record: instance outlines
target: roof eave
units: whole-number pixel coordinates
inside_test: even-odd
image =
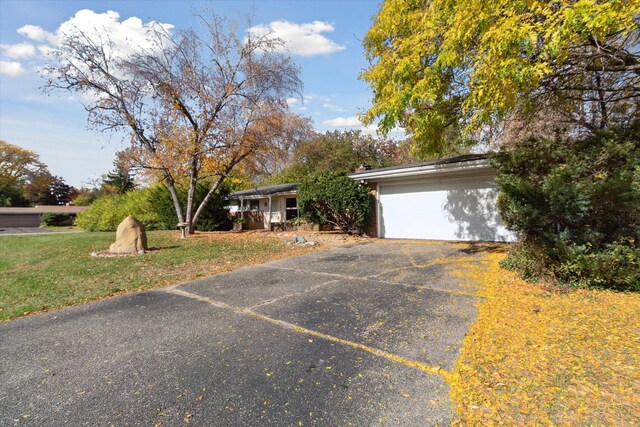
[[[350,174],[349,177],[353,179],[376,180],[380,180],[394,178],[400,178],[434,174],[448,173],[467,172],[485,169],[489,170],[493,169],[487,159],[480,159],[478,160],[468,161],[444,164],[426,165],[404,168],[381,170],[372,170]]]
[[[259,199],[277,196],[295,195],[297,194],[297,190],[293,190],[291,191],[274,193],[266,194],[262,194],[240,195],[236,195],[232,194],[228,197],[231,199]]]

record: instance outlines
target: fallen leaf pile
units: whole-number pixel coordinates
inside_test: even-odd
[[[514,274],[500,268],[498,264],[504,255],[499,253],[484,254],[486,261],[462,273],[471,280],[480,283],[478,315],[466,338],[452,376],[452,393],[459,425],[618,425],[623,426],[640,425],[640,294],[622,293],[593,290],[564,290],[524,282]]]

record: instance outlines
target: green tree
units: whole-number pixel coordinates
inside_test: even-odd
[[[109,172],[105,175],[103,175],[101,187],[101,192],[108,194],[123,194],[129,191],[134,190],[136,186],[130,164],[127,160],[124,152],[120,152],[116,154],[116,158],[113,163],[114,167],[114,170]]]
[[[522,0],[502,1],[480,0],[385,0],[364,40],[365,51],[371,65],[360,75],[373,89],[373,105],[364,116],[364,122],[371,123],[379,119],[379,128],[384,134],[400,124],[415,141],[415,154],[427,157],[464,150],[485,138],[492,139],[502,130],[554,121],[554,127],[590,133],[625,124],[626,120],[638,114],[640,78],[639,31],[640,0]]]
[[[299,188],[298,197],[298,202],[303,215],[312,222],[322,224],[330,223],[336,226],[346,233],[360,235],[372,219],[373,209],[372,197],[368,188],[351,179],[343,173],[337,172],[321,172],[305,178]]]
[[[298,144],[293,153],[291,162],[282,172],[269,178],[268,183],[280,183],[300,181],[310,175],[326,171],[350,173],[363,164],[378,167],[390,166],[407,160],[401,144],[392,140],[378,138],[364,134],[357,130],[350,130],[346,131],[328,131],[323,134],[318,134]]]
[[[506,145],[491,158],[498,171],[496,180],[501,191],[498,204],[503,219],[509,227],[518,233],[519,243],[509,256],[507,264],[520,270],[525,277],[547,276],[566,284],[640,290],[640,127],[632,126],[619,132],[605,131],[569,142],[555,138],[530,138],[518,144]]]
[[[99,197],[99,190],[96,188],[87,188],[83,187],[78,189],[77,193],[72,200],[73,204],[77,206],[88,206]]]

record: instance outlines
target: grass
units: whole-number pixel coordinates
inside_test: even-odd
[[[235,269],[242,266],[303,253],[311,249],[284,245],[280,240],[269,236],[256,234],[212,233],[197,234],[185,240],[179,239],[179,233],[170,231],[148,232],[149,246],[156,249],[141,256],[115,257],[93,257],[91,253],[107,249],[114,238],[114,233],[67,233],[40,235],[0,236],[0,321],[41,311],[90,301],[116,294],[153,288]]]
[[[53,226],[41,225],[40,228],[45,229],[49,231],[63,232],[74,231],[81,231],[83,230],[79,227],[73,225],[67,226]]]
[[[481,284],[480,294],[485,297],[478,307],[478,316],[467,335],[453,374],[452,391],[458,417],[458,425],[564,425],[587,426],[614,425],[637,425],[640,408],[640,294],[581,289],[573,290],[554,288],[524,282],[513,273],[500,268],[498,263],[505,255],[498,253],[486,254],[484,265],[466,271],[464,275]]]

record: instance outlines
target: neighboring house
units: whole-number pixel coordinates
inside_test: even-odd
[[[375,222],[370,233],[373,237],[473,241],[515,241],[515,235],[504,227],[497,208],[498,189],[495,183],[496,170],[488,164],[487,155],[465,155],[455,157],[400,166],[366,170],[361,170],[349,176],[370,187],[375,197],[376,208]]]
[[[228,208],[233,219],[242,218],[247,220],[245,228],[250,229],[272,229],[282,227],[286,222],[299,217],[299,211],[297,201],[297,195],[298,183],[293,183],[289,184],[276,185],[234,192],[230,194]]]
[[[45,213],[60,213],[71,214],[71,224],[78,213],[84,211],[88,207],[80,206],[53,206],[43,205],[45,206],[27,207],[16,207],[0,208],[0,228],[12,228],[39,227],[41,220],[41,216]]]

